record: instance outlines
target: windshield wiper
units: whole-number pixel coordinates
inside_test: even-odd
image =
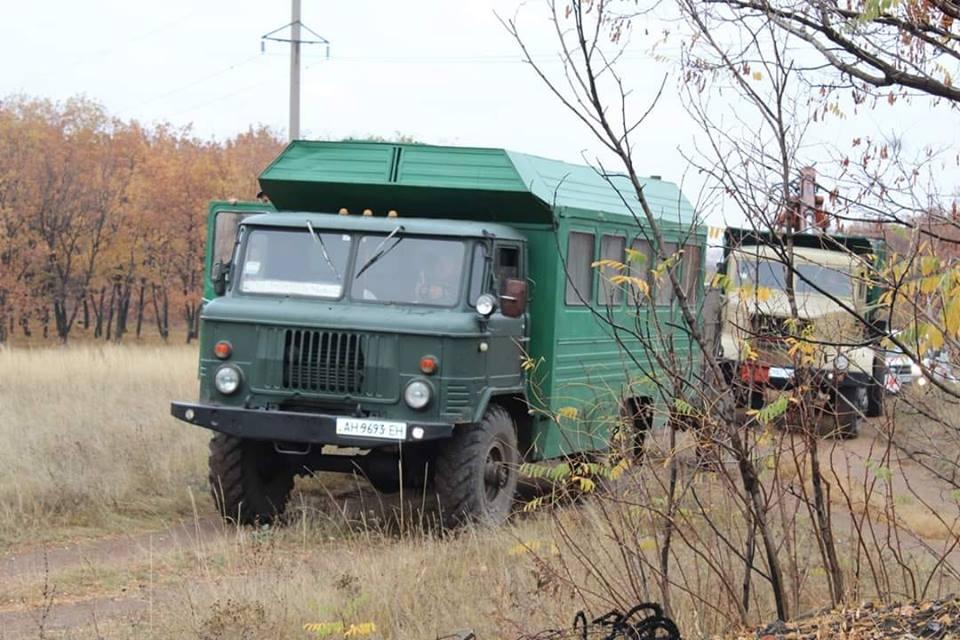
[[[310,221],[306,220],[306,225],[315,241],[319,243],[322,255],[328,265],[338,280],[338,281],[342,281],[342,277],[330,257],[324,242],[320,234],[315,231]]]
[[[403,230],[403,226],[398,226],[387,235],[377,248],[374,253],[355,274],[354,279],[359,278],[364,272],[395,247],[404,239],[400,237],[389,247],[384,249],[384,245],[399,232]]]

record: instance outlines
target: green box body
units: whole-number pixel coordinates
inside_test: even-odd
[[[627,178],[600,175],[592,168],[496,149],[374,143],[336,143],[295,141],[259,177],[270,204],[215,202],[210,205],[205,300],[201,321],[200,400],[202,406],[337,415],[362,415],[420,425],[457,425],[479,421],[490,401],[511,407],[526,460],[536,460],[605,448],[624,397],[660,405],[667,403],[655,390],[658,367],[626,332],[614,330],[589,307],[567,303],[568,236],[572,232],[594,235],[594,259],[601,258],[605,236],[619,236],[627,248],[637,238],[651,238],[642,210]],[[234,238],[261,226],[303,229],[308,221],[316,231],[387,234],[401,224],[407,236],[462,239],[471,248],[481,243],[492,253],[488,269],[496,270],[500,247],[519,250],[522,278],[528,281],[529,303],[523,316],[509,319],[498,312],[484,322],[464,297],[456,307],[441,309],[335,300],[245,295],[230,285],[224,295],[215,294],[212,277],[216,262],[227,262],[235,251]],[[284,383],[285,351],[297,331],[322,332],[324,346],[343,339],[353,346],[339,352],[361,361],[343,365],[363,368],[360,386],[322,391],[295,389]],[[694,226],[694,210],[674,183],[652,178],[644,181],[645,196],[659,219],[666,241],[705,251],[705,231]],[[675,308],[650,302],[637,307],[626,295],[614,305],[603,305],[599,269],[592,269],[592,303],[610,320],[633,331],[646,331],[656,318],[662,326],[682,324]],[[216,391],[212,375],[223,363],[214,356],[214,344],[227,340],[234,350],[229,361],[243,370],[242,390],[228,397]],[[410,380],[424,378],[419,362],[426,354],[439,360],[439,370],[427,378],[435,393],[428,407],[416,412],[403,402],[403,390]],[[694,367],[698,362],[686,333],[674,329],[672,355]],[[690,278],[702,300],[702,264]],[[316,431],[293,438],[289,429],[284,440],[315,441]],[[662,406],[653,414],[661,420],[668,408]]]

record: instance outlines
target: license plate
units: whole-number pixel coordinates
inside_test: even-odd
[[[338,435],[394,440],[406,440],[407,423],[403,422],[339,417],[336,423],[336,431]]]
[[[769,374],[770,378],[784,379],[788,379],[792,378],[794,372],[792,368],[771,367],[769,370]]]

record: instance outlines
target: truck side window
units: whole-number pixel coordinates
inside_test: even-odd
[[[629,266],[629,275],[633,278],[638,278],[646,282],[651,296],[653,291],[653,282],[651,270],[654,268],[655,264],[652,247],[649,241],[639,236],[631,242],[631,250],[636,254],[628,260]],[[643,302],[642,292],[635,287],[631,286],[631,294],[630,303],[635,305]]]
[[[590,303],[593,298],[593,274],[592,263],[594,262],[595,238],[594,234],[578,232],[570,232],[568,238],[568,244],[566,264],[567,272],[567,282],[565,294],[565,302],[569,305],[583,306]]]
[[[486,289],[484,279],[486,263],[486,246],[482,243],[478,243],[474,246],[473,255],[473,260],[470,273],[470,280],[468,296],[468,302],[471,307],[475,306],[476,300]]]
[[[668,275],[664,273],[657,283],[656,294],[656,304],[665,306],[671,304],[673,300],[673,289]],[[663,251],[665,259],[669,260],[674,257],[678,250],[678,244],[666,242],[663,245]],[[678,266],[674,265],[673,270],[676,272]]]
[[[222,211],[216,214],[213,243],[213,264],[220,262],[226,263],[231,260],[238,228],[241,222],[252,214],[248,212],[243,213],[239,212]]]
[[[606,266],[601,269],[601,298],[600,302],[605,305],[612,306],[619,306],[624,298],[624,286],[611,283],[609,279],[621,273],[618,269]],[[621,236],[603,235],[601,239],[601,259],[623,263],[625,259],[625,238]]]
[[[498,284],[501,283],[506,279],[515,279],[520,278],[520,253],[518,247],[498,247],[497,251],[495,269],[496,277]]]
[[[699,246],[693,245],[685,245],[683,259],[683,285],[685,295],[689,303],[694,304],[697,302],[698,289],[701,266],[701,250]]]

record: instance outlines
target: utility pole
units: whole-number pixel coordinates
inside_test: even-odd
[[[290,86],[289,109],[289,138],[294,140],[300,137],[300,51],[301,19],[301,0],[292,0],[291,38],[290,47]]]
[[[324,38],[302,23],[301,18],[301,0],[291,0],[291,22],[262,36],[261,41],[261,52],[265,51],[266,40],[290,43],[290,76],[289,99],[289,137],[291,141],[300,137],[300,90],[301,44],[325,44],[327,58],[329,58],[329,41]],[[290,38],[282,37],[281,32],[290,27]],[[302,30],[306,31],[311,37],[307,39],[302,39]]]

